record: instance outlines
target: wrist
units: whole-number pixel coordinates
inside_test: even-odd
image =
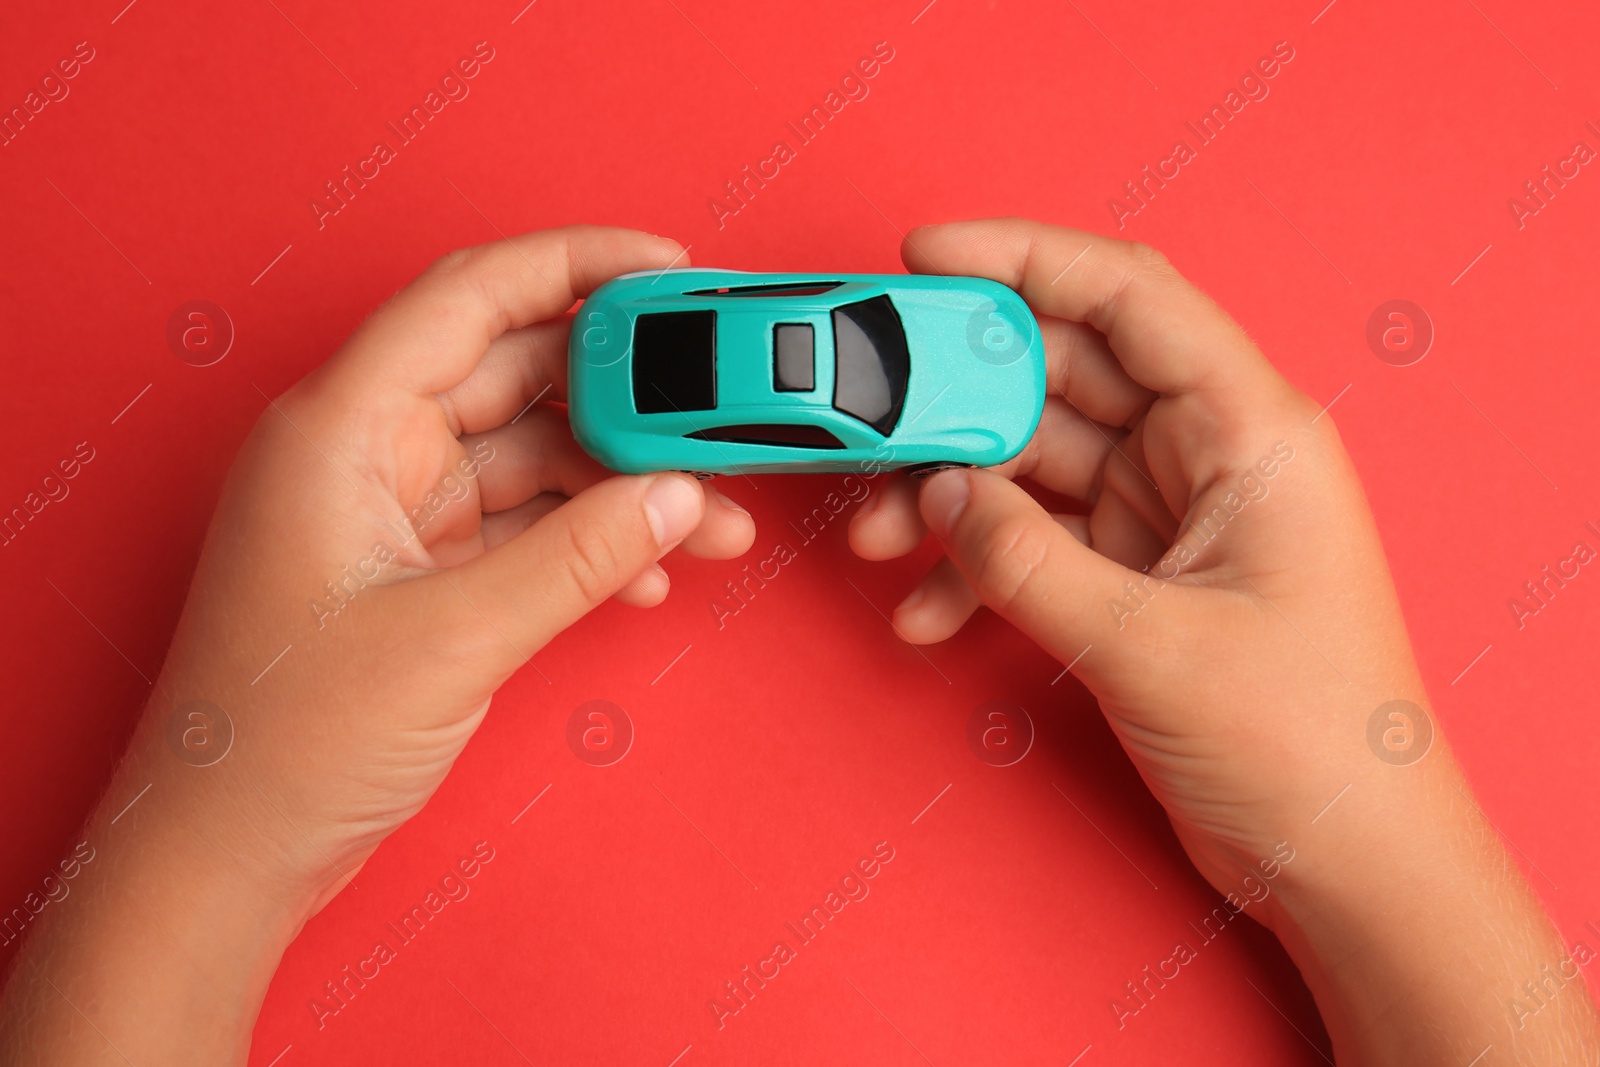
[[[0,1048],[28,1048],[38,1062],[245,1062],[253,1024],[280,958],[311,912],[315,897],[314,881],[289,868],[260,861],[261,841],[237,815],[227,791],[201,787],[195,776],[218,767],[188,767],[138,736],[84,833],[78,873],[69,896],[43,913],[20,951],[0,1026]],[[82,1026],[80,1011],[92,1014],[94,1028]]]
[[[1473,800],[1448,749],[1441,745],[1422,763],[1406,768],[1380,767],[1357,778],[1335,812],[1307,829],[1293,863],[1287,866],[1260,914],[1293,958],[1317,1000],[1340,1063],[1470,1062],[1488,1045],[1543,1062],[1560,1061],[1559,1051],[1594,1039],[1594,1009],[1580,978],[1559,1010],[1544,1013],[1531,1025],[1508,1009],[1525,980],[1537,980],[1543,968],[1557,968],[1565,953],[1557,932]]]
[[[199,731],[181,711],[157,712],[173,702],[152,702],[90,825],[112,848],[125,847],[130,853],[128,874],[139,885],[163,884],[182,901],[189,896],[182,887],[191,885],[196,899],[227,898],[240,917],[289,927],[285,945],[325,899],[328,886],[343,883],[340,870],[315,841],[323,837],[304,814],[286,812],[295,806],[268,767],[250,759],[251,737],[234,737],[235,724],[219,709],[211,708],[225,724],[209,722],[203,727],[220,735],[221,751],[201,749],[199,756],[181,740],[184,729]]]

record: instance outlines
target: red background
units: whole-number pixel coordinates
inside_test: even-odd
[[[1585,571],[1520,630],[1506,602],[1600,522],[1593,425],[1600,179],[1586,168],[1521,227],[1506,202],[1581,139],[1600,148],[1593,4],[1245,0],[1202,13],[1182,4],[934,2],[719,5],[702,0],[419,4],[98,0],[9,10],[0,42],[0,105],[9,111],[81,40],[96,56],[0,155],[4,224],[0,504],[11,509],[81,440],[97,458],[0,553],[6,601],[0,903],[9,912],[75,840],[160,664],[224,469],[263,402],[326,357],[365,313],[446,249],[574,220],[608,221],[677,236],[700,264],[750,269],[897,271],[898,231],[923,222],[1011,213],[1115,232],[1108,201],[1282,40],[1295,58],[1122,232],[1156,245],[1233,312],[1294,383],[1332,408],[1376,509],[1433,698],[1485,806],[1573,943],[1600,917],[1593,683],[1600,580]],[[872,566],[848,555],[842,518],[805,546],[789,527],[839,483],[811,476],[735,486],[760,523],[756,560],[787,539],[799,557],[720,630],[710,605],[743,564],[675,560],[670,604],[650,614],[609,606],[543,651],[509,686],[434,802],[383,848],[288,952],[256,1031],[256,1064],[433,1062],[960,1063],[1319,1062],[1325,1039],[1309,997],[1271,937],[1237,922],[1121,1030],[1109,1002],[1216,904],[1081,688],[993,616],[922,652],[898,643],[883,617],[933,557]],[[897,850],[870,888],[720,1032],[705,1004],[881,840]],[[307,1003],[480,840],[496,851],[470,889],[321,1029]],[[481,40],[496,51],[470,88],[321,230],[309,202]],[[883,40],[895,56],[813,144],[721,227],[708,202]],[[1418,302],[1438,331],[1427,357],[1403,369],[1378,360],[1364,339],[1368,314],[1393,297]],[[988,767],[967,747],[967,719],[991,699],[1028,708],[1039,739],[1015,767]],[[585,766],[564,740],[568,714],[596,697],[624,707],[637,735],[616,766]],[[168,316],[194,298],[224,307],[238,334],[225,360],[196,369],[168,349]]]

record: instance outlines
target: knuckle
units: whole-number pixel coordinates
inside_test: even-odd
[[[1332,412],[1326,410],[1308,395],[1292,387],[1287,387],[1282,402],[1282,420],[1286,427],[1301,428],[1324,423],[1332,426]]]
[[[436,259],[427,269],[426,273],[447,275],[455,272],[466,264],[473,257],[474,249],[469,247],[450,251]]]
[[[977,546],[981,564],[974,579],[981,598],[992,608],[1002,613],[1032,591],[1042,576],[1051,546],[1050,532],[1040,523],[1021,516],[1003,520],[982,534]]]
[[[1232,420],[1218,422],[1209,429],[1208,447],[1227,469],[1233,469],[1253,463],[1265,440],[1276,435],[1276,428],[1256,420]]]
[[[1170,273],[1173,269],[1169,259],[1158,249],[1142,242],[1130,242],[1130,257],[1137,268],[1145,273]]]
[[[606,235],[609,228],[598,224],[590,223],[571,223],[550,231],[563,247],[581,246],[600,240]]]
[[[1338,442],[1339,437],[1334,421],[1333,412],[1305,393],[1283,381],[1278,395],[1274,397],[1255,432],[1256,445],[1265,439],[1268,444],[1278,441]]]
[[[252,427],[248,440],[250,447],[263,447],[270,453],[282,455],[303,445],[303,433],[322,444],[318,447],[337,452],[343,436],[343,427],[349,420],[343,409],[342,396],[336,383],[327,380],[328,375],[314,375],[267,402]]]
[[[1030,238],[1034,237],[1042,228],[1037,222],[1018,215],[1008,215],[995,218],[991,221],[1002,231],[1021,237]]]
[[[569,550],[565,555],[566,568],[569,579],[587,603],[596,603],[606,598],[621,584],[622,570],[616,545],[604,529],[594,524],[573,523],[567,527]]]

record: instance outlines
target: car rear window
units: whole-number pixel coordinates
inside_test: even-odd
[[[828,430],[818,426],[794,424],[745,424],[712,428],[685,434],[688,438],[707,441],[824,449],[842,449],[847,447]]]
[[[635,410],[640,413],[713,410],[716,406],[716,311],[707,310],[641,314],[635,320],[632,373]]]
[[[833,402],[835,409],[862,421],[887,437],[901,416],[909,375],[909,351],[899,315],[886,295],[838,307],[832,313],[837,363]]]

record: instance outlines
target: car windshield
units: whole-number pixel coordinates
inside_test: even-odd
[[[642,414],[715,409],[716,405],[716,312],[707,310],[642,314],[637,317],[634,330],[632,375],[635,410]]]
[[[905,334],[898,314],[887,295],[842,306],[832,312],[837,365],[832,405],[838,410],[864,422],[887,437],[901,417],[909,375],[909,355]]]

